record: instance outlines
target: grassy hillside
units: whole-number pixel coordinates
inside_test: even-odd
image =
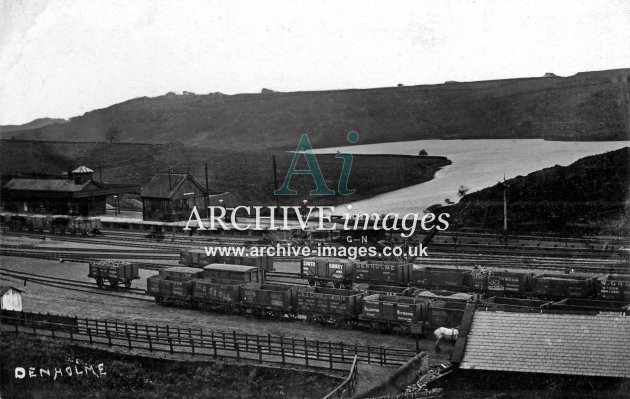
[[[512,179],[507,181],[508,227],[510,232],[549,231],[577,234],[592,232],[622,234],[630,234],[630,146],[622,149],[603,154],[586,157],[566,167],[556,166]],[[498,231],[503,228],[503,199],[504,185],[500,184],[467,195],[457,204],[447,209],[456,216],[455,221],[459,227],[484,227]]]
[[[3,334],[0,343],[0,397],[12,398],[190,398],[321,398],[341,381],[318,373],[219,363],[173,361],[124,355],[83,348],[53,340]],[[55,367],[65,368],[78,360],[80,365],[92,365],[97,371],[97,365],[102,363],[105,374],[99,378],[79,366],[80,375],[58,377],[56,381],[44,375],[40,377],[39,368],[50,369],[53,377]],[[14,377],[15,367],[33,368],[37,377],[20,379]]]
[[[12,136],[8,133],[16,132],[24,130],[28,130],[41,128],[51,124],[62,123],[66,122],[66,120],[57,118],[38,118],[28,123],[20,125],[6,125],[0,126],[0,134],[4,134],[5,137],[9,137]]]
[[[101,167],[104,182],[115,183],[146,184],[158,169],[163,170],[169,167],[180,173],[188,171],[205,186],[204,162],[208,162],[209,185],[211,191],[230,191],[242,205],[275,205],[272,152],[250,152],[216,151],[212,148],[190,148],[179,145],[117,144],[93,143],[34,142],[30,141],[5,140],[0,142],[0,167],[3,183],[9,178],[21,174],[41,174],[58,175],[69,167],[84,164],[97,171],[93,178],[99,179],[98,167]],[[348,185],[349,189],[356,189],[356,193],[350,196],[309,196],[310,190],[315,187],[311,176],[294,176],[290,186],[301,195],[280,197],[280,205],[292,206],[301,204],[302,199],[308,199],[311,204],[330,204],[353,201],[430,180],[438,169],[451,163],[446,157],[432,156],[355,155]],[[336,191],[343,161],[335,158],[335,154],[320,154],[317,159],[329,188]],[[282,183],[292,161],[293,153],[276,151],[278,189]],[[303,155],[297,168],[307,169]]]
[[[224,95],[220,93],[204,95],[167,95],[154,98],[138,98],[87,113],[68,122],[16,133],[15,137],[47,140],[104,141],[107,129],[114,127],[121,129],[120,141],[162,143],[175,141],[221,150],[295,149],[300,134],[308,133],[314,146],[321,147],[345,145],[347,131],[356,130],[361,136],[359,144],[424,139],[489,138],[543,138],[553,140],[619,140],[630,139],[629,127],[628,80],[630,69],[583,73],[566,78],[550,77],[372,89],[285,93],[269,92],[257,94]]]

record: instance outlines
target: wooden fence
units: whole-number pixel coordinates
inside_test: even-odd
[[[6,312],[2,314],[3,330],[66,339],[71,341],[111,347],[124,348],[130,351],[154,353],[158,352],[197,357],[216,358],[230,358],[287,365],[303,365],[309,367],[327,368],[331,370],[348,370],[348,366],[354,364],[355,359],[362,362],[384,366],[399,366],[415,355],[414,349],[402,349],[355,345],[339,342],[289,338],[268,334],[267,335],[232,332],[206,332],[198,328],[183,328],[164,325],[152,325],[86,318],[69,318],[72,322],[59,322],[58,316],[41,314],[37,317],[30,317],[28,312]]]
[[[357,357],[355,356],[351,367],[349,372],[349,376],[338,386],[332,391],[322,399],[329,399],[336,398],[340,399],[344,397],[352,397],[356,386],[358,372]]]

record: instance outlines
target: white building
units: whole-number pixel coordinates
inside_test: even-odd
[[[0,294],[1,298],[0,309],[5,310],[22,311],[22,299],[21,294],[23,291],[13,287],[12,286],[0,285]]]

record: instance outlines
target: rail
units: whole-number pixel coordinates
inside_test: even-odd
[[[83,318],[25,312],[1,311],[0,316],[2,330],[56,338],[96,345],[123,348],[136,352],[163,353],[211,358],[229,358],[287,365],[303,365],[307,367],[326,368],[330,370],[347,370],[348,365],[352,365],[354,360],[382,366],[399,366],[415,355],[415,349],[388,348],[350,344],[341,341],[337,342],[290,338],[280,336],[218,331],[205,332],[201,329],[142,324],[107,320]]]
[[[323,399],[342,398],[345,396],[351,397],[354,393],[356,385],[358,373],[357,357],[355,355],[348,377],[339,385],[332,391],[326,395]]]

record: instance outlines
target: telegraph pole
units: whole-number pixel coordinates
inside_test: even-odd
[[[209,186],[208,173],[208,169],[207,160],[204,164],[205,174],[205,184],[206,192],[204,196],[205,201],[204,202],[205,207],[205,211],[208,212],[209,200]]]
[[[272,156],[273,169],[274,179],[274,194],[276,201],[276,206],[279,211],[279,200],[278,195],[275,195],[275,191],[278,189],[277,184],[277,173],[276,162],[276,158],[275,154],[273,155]]]
[[[507,223],[507,193],[506,195],[507,187],[505,177],[505,173],[504,175],[503,206],[503,229],[505,240],[505,244],[507,245],[508,224]]]

